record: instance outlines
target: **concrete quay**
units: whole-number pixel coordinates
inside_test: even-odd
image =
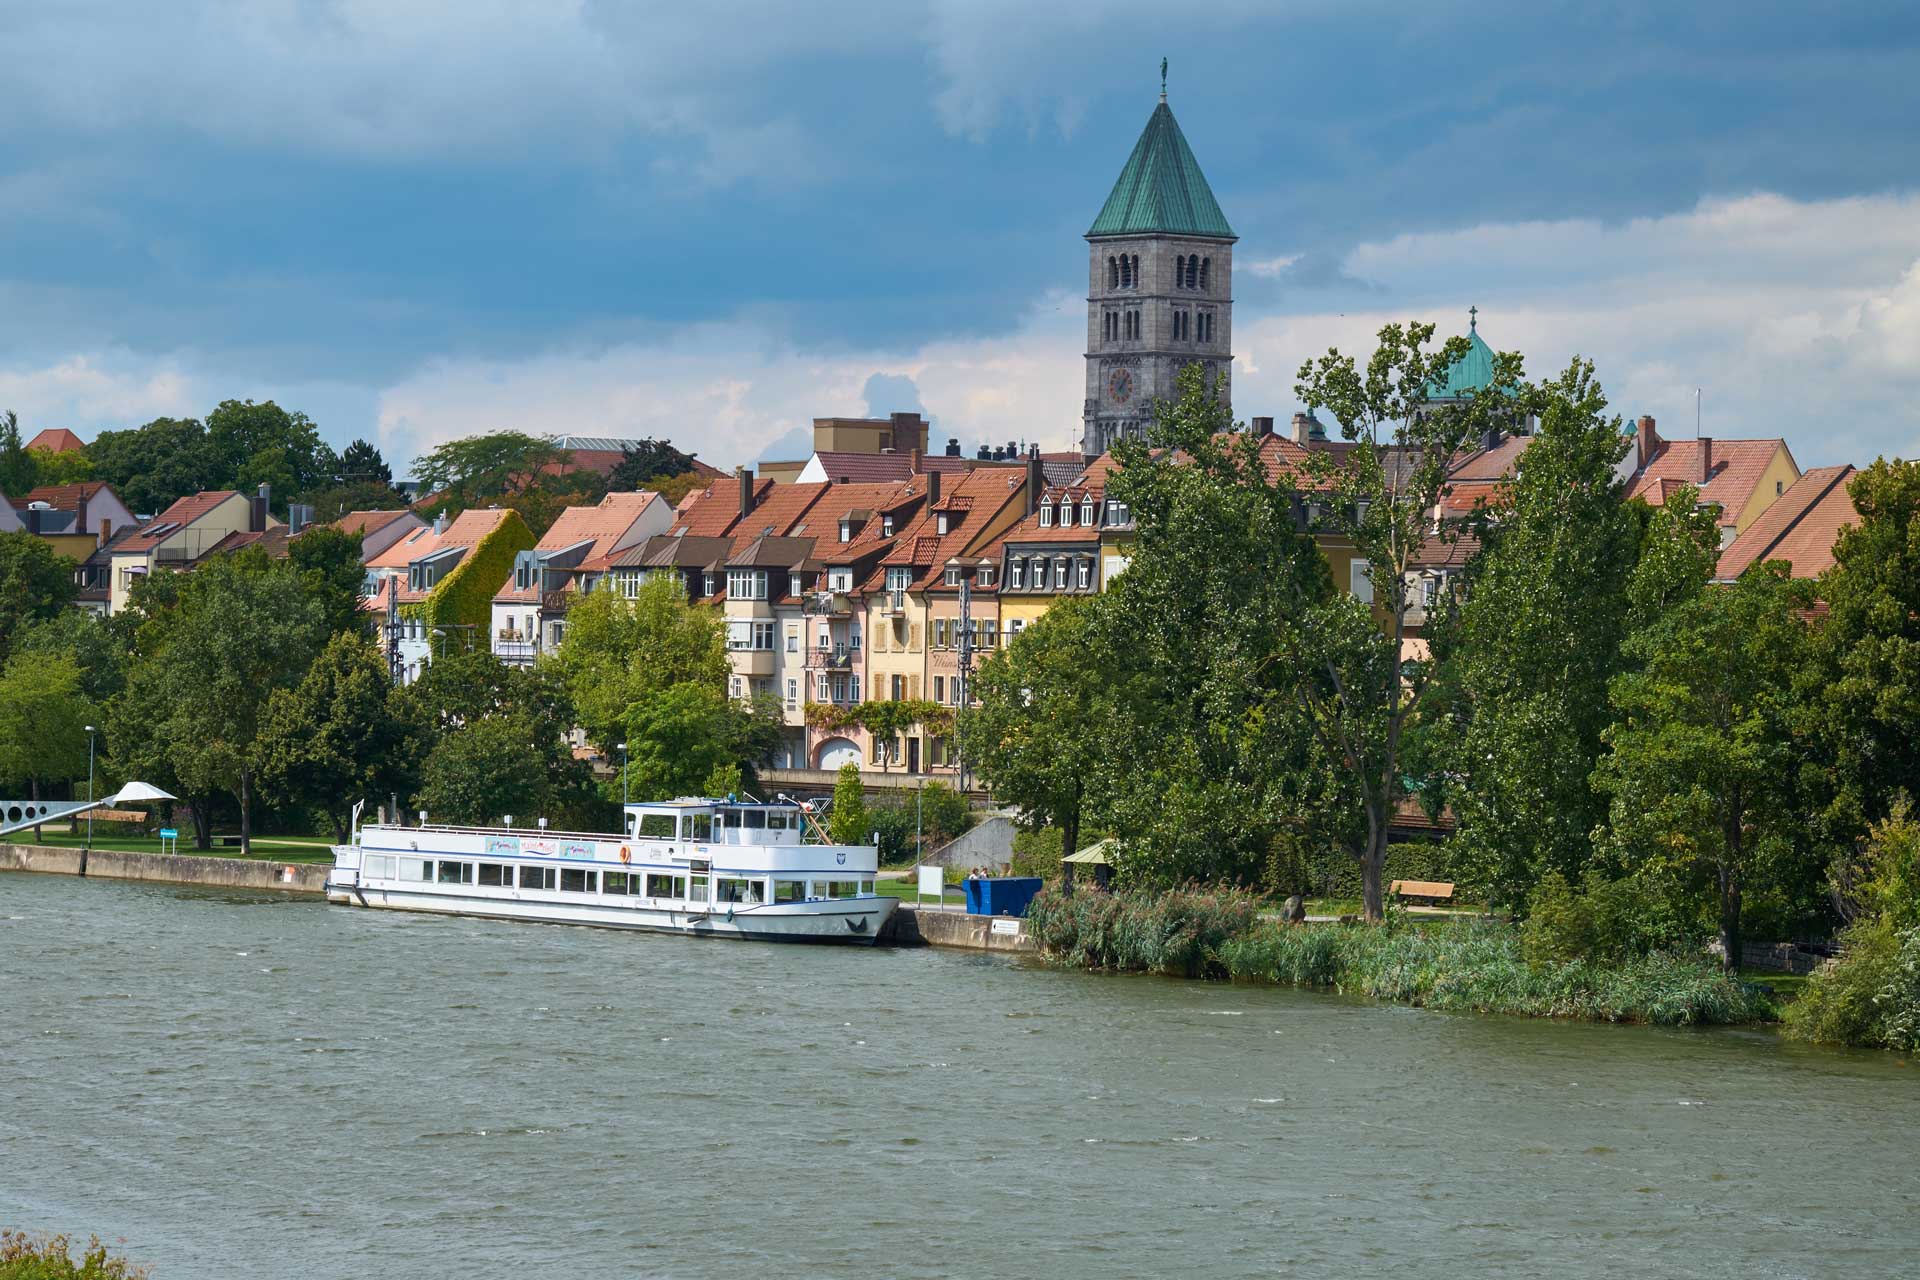
[[[137,880],[231,888],[322,894],[330,865],[274,862],[210,856],[155,854],[7,843],[0,845],[0,870],[85,876],[106,879]]]

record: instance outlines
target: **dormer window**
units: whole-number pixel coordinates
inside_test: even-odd
[[[1019,558],[1014,558],[1011,562],[1011,578],[1010,585],[1014,590],[1024,589],[1025,581],[1025,561]]]
[[[1074,522],[1074,509],[1070,496],[1063,495],[1059,509],[1059,522],[1062,527],[1071,527]]]
[[[799,598],[803,593],[802,575],[798,572],[791,572],[789,578],[789,596]]]
[[[895,528],[894,517],[890,514],[883,516],[882,527],[882,536],[889,537],[893,536]]]
[[[981,587],[985,588],[994,586],[996,574],[994,567],[990,566],[982,566],[978,571],[978,582]]]
[[[961,577],[961,570],[956,566],[950,566],[945,569],[943,580],[944,585],[956,587],[960,585]]]
[[[839,523],[839,542],[846,543],[851,542],[853,535],[853,522],[849,519],[842,519]]]
[[[949,515],[945,512],[940,512],[937,516],[937,533],[944,536],[949,533]]]
[[[1053,520],[1053,507],[1051,501],[1043,499],[1039,507],[1039,522],[1041,527],[1051,527]]]
[[[1092,527],[1095,519],[1094,502],[1090,495],[1082,500],[1080,512],[1080,522],[1083,526]]]

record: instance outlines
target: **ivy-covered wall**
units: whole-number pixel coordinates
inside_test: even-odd
[[[476,646],[486,648],[492,598],[509,579],[517,553],[533,547],[537,540],[518,512],[508,509],[500,523],[465,555],[459,564],[438,583],[423,602],[402,607],[401,614],[422,619],[428,627],[463,624],[475,627]]]

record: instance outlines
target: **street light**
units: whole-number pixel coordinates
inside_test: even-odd
[[[628,753],[628,744],[624,741],[617,744],[618,748],[622,753],[623,808],[628,804],[628,769],[627,765]]]
[[[94,750],[96,727],[89,724],[84,727],[89,736],[89,772],[88,795],[89,807],[87,814],[86,852],[90,852],[93,821],[93,812],[91,804],[94,798]]]

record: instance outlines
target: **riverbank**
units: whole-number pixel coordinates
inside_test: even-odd
[[[1251,898],[1224,892],[1128,896],[1042,894],[1029,910],[1028,928],[1043,951],[1071,967],[1233,980],[1325,990],[1441,1010],[1662,1025],[1726,1025],[1778,1021],[1779,1011],[1769,989],[1728,976],[1705,958],[1655,954],[1611,964],[1583,961],[1530,966],[1522,954],[1520,934],[1510,925],[1481,920],[1378,927],[1289,926],[1261,918]]]
[[[272,890],[321,895],[331,865],[216,856],[139,853],[97,848],[89,851],[78,847],[0,843],[0,870],[109,879],[164,882],[226,888]]]

